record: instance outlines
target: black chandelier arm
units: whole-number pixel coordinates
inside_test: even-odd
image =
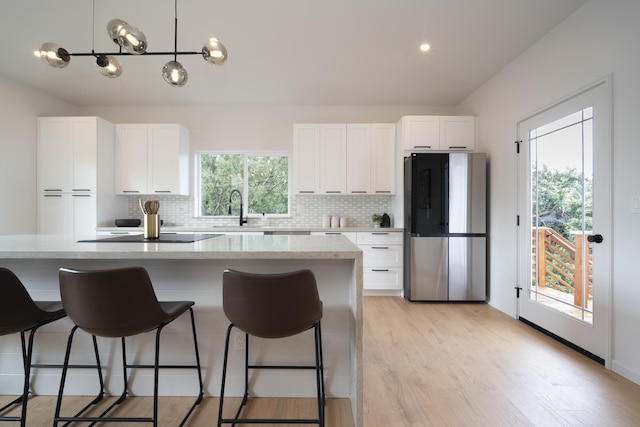
[[[151,52],[147,51],[141,54],[135,54],[127,52],[101,53],[97,52],[77,53],[68,53],[69,56],[77,56],[81,57],[85,56],[99,56],[103,55],[112,56],[145,56],[149,55],[153,56],[168,55],[174,56],[175,55],[202,55],[202,51],[194,51],[172,52],[174,51],[166,52]]]

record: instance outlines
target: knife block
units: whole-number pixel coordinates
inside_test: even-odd
[[[158,239],[160,235],[160,216],[157,214],[144,214],[144,239]]]

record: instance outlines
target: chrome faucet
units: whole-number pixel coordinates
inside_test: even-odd
[[[241,192],[236,189],[231,191],[230,195],[229,202],[228,214],[231,215],[232,211],[232,199],[234,194],[237,193],[240,197],[240,201],[239,220],[239,226],[243,226],[243,224],[247,223],[247,219],[243,219],[243,200]]]

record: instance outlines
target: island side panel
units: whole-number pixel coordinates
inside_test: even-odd
[[[355,414],[361,402],[361,339],[361,270],[354,260],[81,260],[74,259],[50,260],[5,260],[1,264],[14,271],[21,279],[35,299],[50,300],[59,299],[57,272],[60,267],[94,269],[141,265],[148,270],[160,300],[194,300],[206,395],[219,396],[225,330],[229,323],[222,310],[221,277],[225,268],[257,272],[280,272],[309,267],[315,273],[324,307],[323,336],[327,397],[352,398]],[[252,381],[253,396],[292,396],[315,397],[315,384],[312,373],[307,371],[261,371]],[[262,362],[307,362],[313,358],[312,334],[306,334],[282,340],[252,340],[252,355]],[[162,363],[191,363],[193,355],[188,318],[184,317],[167,326],[162,333]],[[45,363],[59,363],[62,359],[71,322],[65,319],[41,328],[37,336],[34,361]],[[17,337],[4,337],[0,349],[0,394],[12,394],[20,388],[22,368],[19,351],[19,341]],[[101,357],[108,365],[107,382],[110,393],[120,393],[119,343],[115,340],[100,340]],[[160,380],[160,395],[194,395],[195,374],[185,371],[169,371],[170,380]],[[153,359],[153,333],[131,339],[128,344],[128,354],[137,363],[146,363]],[[56,394],[59,383],[59,371],[52,369],[39,369],[32,388],[36,394]],[[229,395],[240,395],[242,391],[242,351],[231,350],[228,387]],[[69,377],[68,394],[89,395],[96,391],[90,373],[85,370],[75,370]],[[152,372],[138,372],[130,385],[134,395],[148,395],[152,389]],[[74,346],[74,363],[92,362],[91,341],[85,335]]]

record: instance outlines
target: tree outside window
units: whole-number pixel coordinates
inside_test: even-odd
[[[271,154],[213,153],[200,153],[198,157],[200,198],[199,203],[199,211],[201,216],[229,216],[229,197],[232,190],[241,190],[246,213],[257,215],[264,213],[268,215],[285,215],[289,213],[289,155]],[[234,197],[232,216],[238,215],[238,208],[239,202]]]

